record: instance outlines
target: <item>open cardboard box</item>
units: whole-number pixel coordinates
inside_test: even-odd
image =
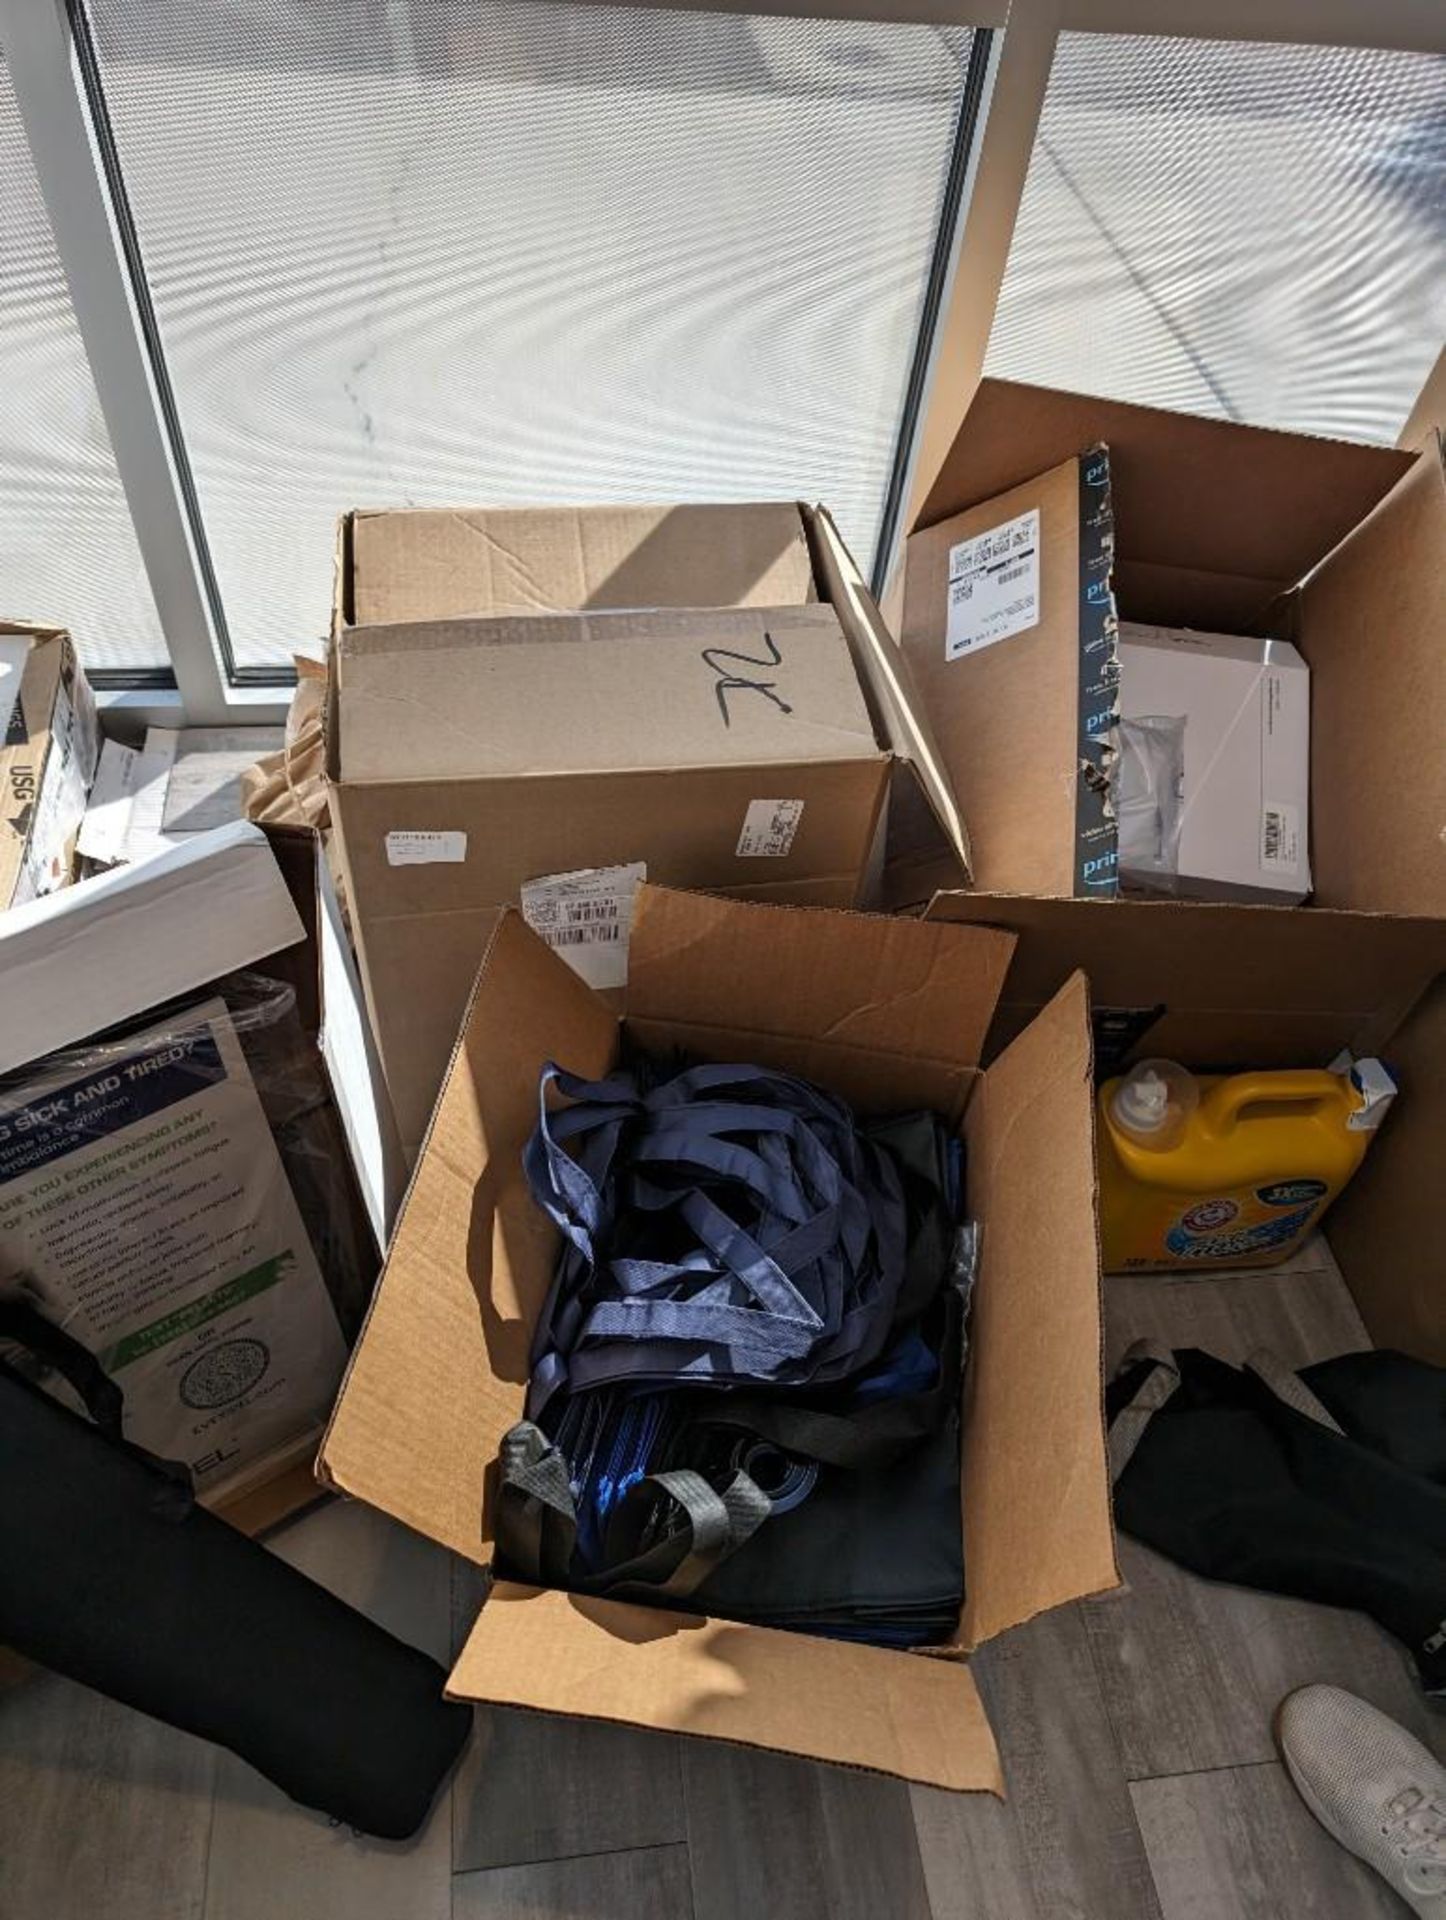
[[[981,385],[908,540],[902,644],[971,829],[976,893],[943,892],[929,909],[931,918],[1011,930],[1019,941],[990,1046],[1004,1045],[1077,967],[1090,979],[1101,1068],[1160,1054],[1203,1070],[1328,1064],[1341,1048],[1382,1053],[1402,1093],[1359,1175],[1327,1217],[1326,1233],[1374,1339],[1446,1363],[1446,1299],[1440,1280],[1446,1196],[1438,1171],[1446,1112],[1446,989],[1430,985],[1446,966],[1446,480],[1440,433],[1431,431],[1417,454],[1277,432],[989,380]],[[1298,908],[1115,898],[1113,827],[1097,783],[1109,702],[1098,694],[1115,601],[1122,618],[1291,639],[1312,668],[1311,853],[1315,903]],[[1040,513],[1039,623],[963,658],[946,660],[944,595],[949,544],[1032,511]],[[1108,447],[1108,498],[1086,449]]]
[[[608,1071],[624,1025],[643,1046],[683,1047],[706,1059],[758,1061],[811,1076],[867,1112],[931,1106],[954,1119],[966,1145],[967,1210],[983,1224],[964,1399],[963,1503],[967,1596],[953,1657],[932,1658],[497,1582],[449,1681],[454,1696],[744,1742],[958,1789],[999,1789],[998,1756],[964,1653],[1037,1612],[1117,1584],[1102,1418],[1100,1305],[1087,989],[1075,975],[985,1072],[978,1061],[1015,942],[1009,933],[831,911],[743,903],[645,886],[640,892],[624,1015],[599,998],[510,910],[496,924],[371,1311],[320,1454],[321,1477],[479,1563],[490,1558],[489,1474],[502,1437],[521,1415],[531,1328],[553,1272],[557,1232],[527,1191],[520,1156],[536,1119],[539,1073],[549,1059],[589,1077]]]
[[[651,880],[796,904],[855,905],[884,859],[880,821],[891,787],[907,790],[890,815],[909,855],[957,879],[963,863],[963,829],[871,598],[825,511],[788,502],[753,505],[356,512],[341,521],[327,707],[327,776],[368,1002],[404,1150],[414,1159],[494,917],[531,880],[569,870],[644,864]]]
[[[1441,1249],[1446,1242],[1446,1194],[1439,1171],[1446,1130],[1446,983],[1431,985],[1446,968],[1446,919],[1233,904],[1052,899],[946,892],[930,904],[928,919],[1007,930],[1018,942],[983,1058],[987,1060],[1039,1014],[1077,967],[1089,977],[1101,1078],[1142,1057],[1167,1057],[1204,1072],[1260,1067],[1327,1066],[1343,1050],[1383,1057],[1399,1084],[1398,1098],[1357,1175],[1324,1218],[1325,1234],[1374,1341],[1446,1365],[1446,1308]]]
[[[1311,863],[1316,904],[1409,913],[1446,911],[1446,661],[1441,643],[1446,581],[1446,480],[1440,434],[1432,434],[1419,454],[1291,434],[997,381],[983,381],[907,541],[900,644],[971,834],[973,885],[986,892],[1102,896],[1116,892],[1116,835],[1101,776],[1113,705],[1114,616],[1147,624],[1289,639],[1311,667]],[[947,658],[949,551],[955,544],[1037,514],[1037,588],[999,628],[1033,617],[990,644]]]

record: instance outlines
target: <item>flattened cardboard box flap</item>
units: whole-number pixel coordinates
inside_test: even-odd
[[[1077,790],[1080,776],[1081,520],[1080,457],[1076,454],[1023,484],[909,539],[901,643],[925,708],[931,715],[974,841],[974,883],[986,890],[1004,884],[1035,893],[1073,892],[1075,883]],[[1037,525],[1038,589],[1034,620],[998,643],[951,659],[945,638],[953,548],[1030,515]]]
[[[618,1018],[527,926],[518,911],[501,914],[482,963],[447,1078],[394,1232],[391,1250],[331,1419],[318,1464],[324,1481],[361,1497],[464,1556],[484,1561],[483,1489],[502,1437],[519,1417],[528,1370],[531,1329],[550,1283],[556,1256],[556,1231],[531,1198],[522,1169],[522,1150],[537,1120],[539,1073],[551,1059],[586,1077],[600,1077],[613,1064]]]
[[[935,897],[926,919],[1009,929],[1019,940],[985,1058],[1027,1024],[1079,966],[1088,975],[1096,1014],[1128,1013],[1133,1038],[1111,1064],[1112,1071],[1130,1057],[1164,1054],[1199,1068],[1325,1064],[1344,1046],[1357,1053],[1379,1052],[1446,962],[1446,921],[1323,909],[1283,910],[1265,905],[1132,899],[1098,901],[950,892]]]
[[[340,778],[347,782],[494,777],[542,772],[593,772],[879,758],[879,750],[848,645],[832,608],[814,607],[621,612],[403,624],[344,632],[338,648]]]
[[[930,940],[928,925],[919,920],[738,902],[644,885],[638,892],[631,939],[627,1011],[634,1018],[696,1029],[724,1025],[732,1032],[786,1036],[939,1061],[963,1068],[975,1067],[1013,954],[1013,939],[1007,934],[967,945]]]
[[[452,1672],[447,1691],[452,1697],[619,1722],[651,1729],[707,1736],[866,1769],[955,1790],[1003,1792],[999,1757],[971,1672],[964,1666],[869,1647],[503,1583],[495,1585]]]
[[[1307,579],[1296,599],[1292,634],[1312,669],[1312,799],[1315,899],[1321,904],[1446,916],[1446,673],[1443,669],[1443,609],[1446,605],[1446,474],[1441,436],[1433,432],[1405,478]]]
[[[965,1118],[969,1212],[981,1222],[980,1268],[972,1312],[965,1407],[964,1512],[967,1579],[963,1637],[971,1647],[1060,1603],[1118,1586],[1102,1408],[1102,1306],[1097,1224],[1092,1067],[1086,979],[1078,973],[988,1071]]]
[[[350,518],[350,542],[339,587],[339,614],[356,625],[586,608],[688,607],[801,604],[815,597],[806,534],[798,505],[792,501],[727,505],[704,505],[357,511]]]

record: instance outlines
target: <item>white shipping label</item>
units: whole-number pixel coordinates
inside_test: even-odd
[[[950,549],[946,641],[946,659],[951,661],[986,648],[1038,624],[1040,597],[1040,514],[1036,508],[1002,525],[959,543]]]
[[[749,803],[736,849],[736,857],[784,857],[790,852],[805,805],[803,799],[755,799]]]
[[[1282,802],[1266,802],[1262,808],[1260,865],[1268,871],[1295,875],[1300,870],[1302,854],[1299,807]]]
[[[77,842],[78,854],[101,865],[116,864],[122,859],[130,824],[133,801],[143,763],[142,753],[109,738],[103,744],[97,773]]]
[[[459,830],[440,831],[394,830],[387,833],[385,842],[388,864],[393,866],[440,863],[464,863],[467,855],[467,833]]]
[[[79,1054],[7,1089],[0,1104],[0,1273],[14,1277],[44,1315],[76,1335],[125,1394],[125,1436],[167,1459],[182,1459],[205,1488],[324,1421],[347,1359],[342,1334],[246,1059],[224,1001],[217,998],[122,1042]]]
[[[523,884],[519,900],[526,922],[569,963],[575,972],[595,989],[625,986],[628,973],[628,949],[637,887],[646,879],[646,864],[637,862],[604,868],[586,869],[539,878]]]

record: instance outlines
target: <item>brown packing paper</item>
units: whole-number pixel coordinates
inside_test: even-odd
[[[293,660],[299,680],[287,715],[285,739],[280,751],[263,756],[240,777],[244,817],[260,825],[296,827],[324,831],[330,823],[326,788],[323,719],[327,678],[325,665],[299,655]]]

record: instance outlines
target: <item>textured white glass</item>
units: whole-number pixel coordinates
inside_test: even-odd
[[[1395,440],[1446,336],[1446,58],[1397,51],[1067,34],[1060,41],[989,348],[990,374],[1287,429],[1386,442]]]
[[[0,522],[0,616],[70,627],[85,664],[94,668],[165,666],[167,654],[7,70],[0,59],[0,470],[4,477]]]
[[[103,81],[237,659],[271,664],[320,639],[328,619],[334,517],[348,506],[802,497],[831,504],[864,567],[871,561],[938,222],[971,31],[511,0],[301,4],[266,0],[208,10],[187,0],[91,0]]]

